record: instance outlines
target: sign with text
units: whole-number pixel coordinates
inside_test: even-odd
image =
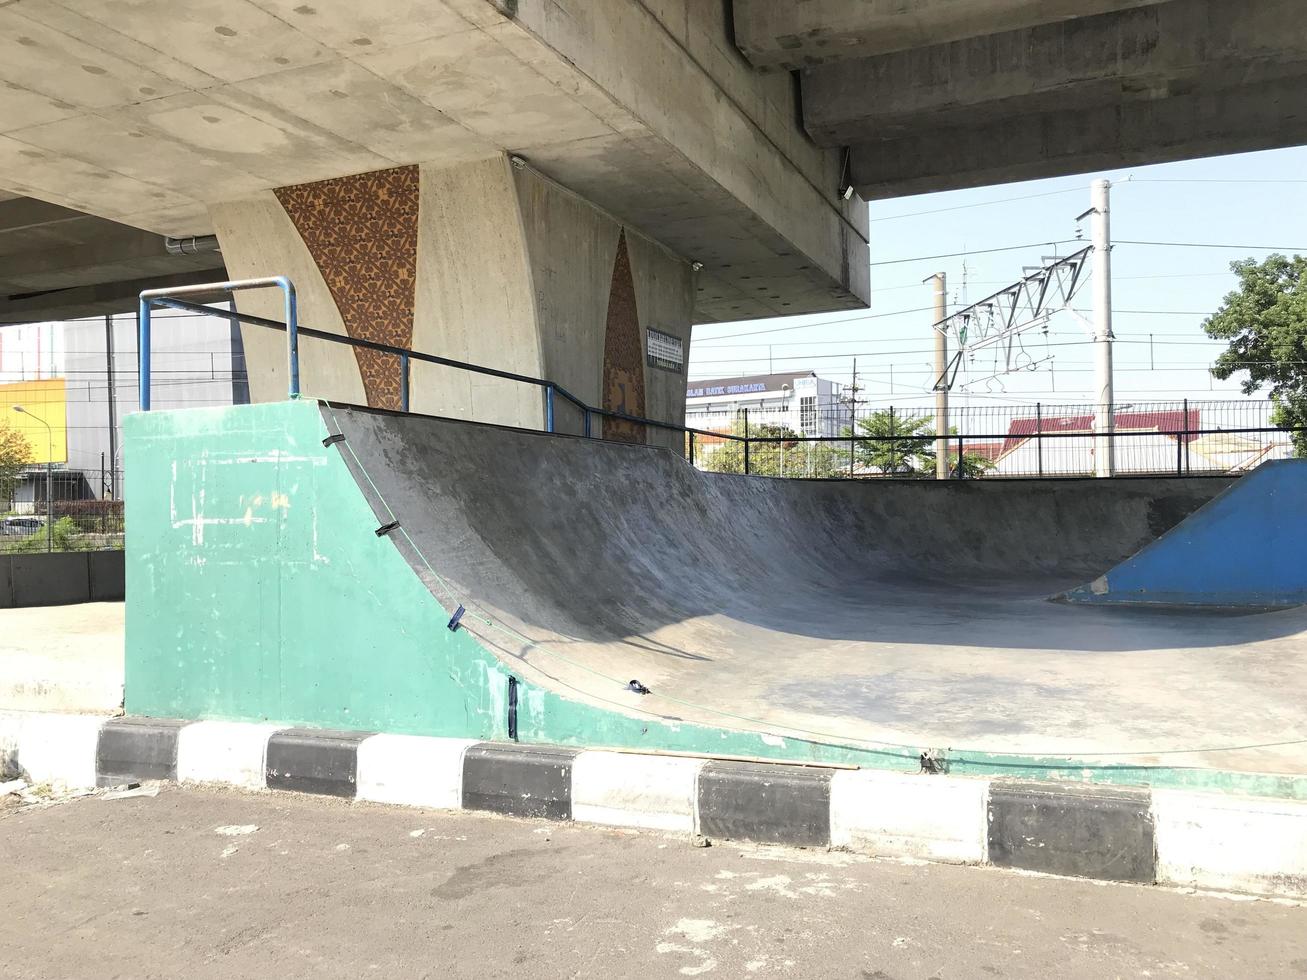
[[[680,338],[648,327],[647,332],[647,351],[648,363],[652,366],[679,373],[684,367],[684,344]]]

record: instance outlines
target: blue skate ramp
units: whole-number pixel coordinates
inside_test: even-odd
[[[1074,602],[1265,608],[1295,606],[1307,602],[1307,459],[1267,462],[1231,486],[1164,535],[1089,584],[1063,594],[1061,598]]]

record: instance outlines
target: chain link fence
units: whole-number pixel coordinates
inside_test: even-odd
[[[0,554],[112,550],[124,548],[124,515],[122,499],[114,499],[115,487],[121,486],[122,472],[105,469],[99,473],[68,469],[61,465],[48,468],[39,465],[21,469],[11,480],[5,497],[0,500]]]

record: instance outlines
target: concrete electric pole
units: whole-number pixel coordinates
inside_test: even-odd
[[[1094,342],[1096,358],[1096,403],[1094,427],[1095,435],[1095,476],[1100,477],[1114,476],[1114,417],[1111,252],[1110,211],[1110,182],[1104,178],[1093,182],[1091,196],[1094,294],[1093,313]]]
[[[948,438],[948,427],[947,338],[942,325],[947,316],[946,273],[940,272],[926,280],[934,282],[934,316],[932,329],[934,334],[936,440],[936,479],[943,480],[949,479]]]

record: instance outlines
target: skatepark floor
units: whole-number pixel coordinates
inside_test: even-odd
[[[112,714],[122,710],[124,670],[124,602],[99,602],[72,605],[0,609],[0,710],[49,711]]]
[[[772,614],[791,623],[785,631],[720,614],[703,615],[614,642],[595,643],[548,635],[531,649],[484,631],[481,641],[545,676],[556,688],[621,709],[817,742],[1073,758],[1103,765],[1173,766],[1291,774],[1307,773],[1307,675],[1307,612],[1301,609],[1248,614],[1207,611],[1079,607],[997,589],[928,588],[884,584],[875,606],[834,615],[829,603],[815,619],[811,609],[777,607]],[[633,677],[653,690],[645,697],[621,689]],[[595,670],[613,680],[606,698]]]
[[[884,604],[877,603],[869,640],[836,639],[837,621],[808,622],[800,608],[772,610],[780,618],[793,613],[790,632],[782,633],[720,614],[705,615],[611,644],[552,637],[526,655],[526,665],[548,678],[564,693],[624,710],[802,739],[876,747],[882,744],[1084,758],[1104,753],[1102,764],[1164,765],[1291,774],[1307,773],[1307,676],[1302,669],[1307,640],[1307,611],[1299,609],[1256,614],[1081,607],[1011,596],[1012,586],[930,588],[883,584]],[[123,603],[0,610],[0,709],[114,713],[121,705],[123,674]],[[653,689],[645,698],[621,689],[632,676]],[[591,671],[612,675],[610,697]],[[585,672],[571,667],[555,654],[586,665]],[[503,636],[485,635],[482,642],[502,645]],[[500,653],[517,660],[517,645]]]
[[[346,434],[347,458],[381,522],[397,518],[405,530],[397,547],[444,606],[467,605],[467,629],[515,671],[567,697],[636,716],[912,755],[926,747],[958,753],[1052,757],[1092,765],[1160,766],[1307,775],[1307,606],[1276,611],[1072,605],[1049,598],[1092,579],[1182,520],[1222,488],[1181,481],[977,482],[948,485],[779,480],[699,474],[670,452],[362,410],[327,409],[328,430]],[[646,696],[625,689],[632,678],[651,690]]]

